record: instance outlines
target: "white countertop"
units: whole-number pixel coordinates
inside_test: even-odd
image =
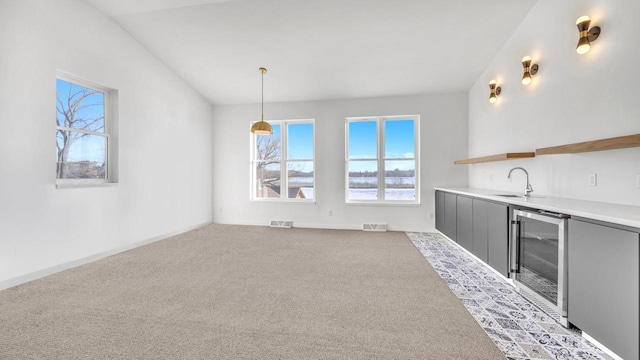
[[[592,219],[623,225],[640,228],[640,206],[636,206],[572,199],[533,194],[529,197],[520,197],[514,198],[497,196],[498,194],[523,195],[520,193],[516,193],[505,191],[471,188],[458,188],[436,187],[435,189],[447,192],[470,196],[498,202],[523,206]]]

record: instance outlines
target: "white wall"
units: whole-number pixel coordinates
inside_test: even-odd
[[[213,199],[214,223],[254,224],[267,225],[270,219],[293,220],[294,226],[307,227],[360,228],[363,223],[385,223],[395,230],[428,230],[434,228],[434,220],[428,217],[434,210],[433,187],[439,185],[467,186],[467,168],[452,166],[453,161],[467,155],[467,97],[465,93],[436,95],[350,100],[265,104],[265,116],[269,119],[316,119],[316,204],[302,204],[253,202],[249,200],[250,178],[250,122],[260,119],[260,104],[214,107],[214,166]],[[345,173],[345,117],[385,115],[405,115],[416,114],[421,115],[420,132],[421,190],[422,188],[421,206],[379,206],[345,205],[344,177]]]
[[[0,126],[3,135],[0,146],[0,282],[146,240],[181,231],[211,221],[211,181],[212,177],[211,106],[130,37],[112,21],[81,1],[67,0],[0,0]],[[55,133],[56,69],[60,69],[119,91],[119,185],[111,187],[55,189]]]
[[[640,53],[637,37],[640,27],[637,17],[640,12],[640,2],[636,0],[569,0],[565,1],[539,0],[469,93],[469,156],[474,157],[507,152],[532,151],[537,148],[640,133],[640,96],[638,92]],[[640,201],[640,189],[635,186],[635,174],[640,173],[640,148],[627,149],[567,155],[542,156],[530,159],[470,165],[470,183],[472,187],[519,191],[524,188],[524,177],[520,171],[509,184],[506,179],[509,168],[522,165],[529,171],[536,194],[638,205]],[[578,38],[575,22],[580,15],[590,15],[593,24],[601,26],[602,34],[586,55],[578,55],[575,50]],[[522,67],[520,60],[528,54],[540,65],[540,71],[528,87],[521,85]],[[496,78],[502,87],[502,95],[494,106],[488,102],[488,82]],[[588,173],[597,173],[597,187],[588,186]]]

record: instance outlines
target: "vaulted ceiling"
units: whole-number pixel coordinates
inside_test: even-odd
[[[478,78],[533,5],[535,0],[205,0],[84,0],[112,18],[144,46],[213,104],[255,103],[260,101],[260,66],[269,70],[265,77],[265,102],[321,100],[467,91]]]

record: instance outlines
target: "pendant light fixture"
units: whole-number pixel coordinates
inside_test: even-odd
[[[273,130],[270,124],[264,121],[264,75],[267,71],[267,68],[260,67],[259,70],[261,74],[262,80],[262,96],[261,100],[262,106],[262,115],[260,121],[253,124],[251,128],[251,133],[258,135],[269,135],[273,134]]]

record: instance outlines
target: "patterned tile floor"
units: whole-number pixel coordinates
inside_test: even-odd
[[[409,238],[442,278],[446,281],[449,287],[508,359],[519,360],[530,359],[597,360],[612,359],[579,335],[576,330],[566,329],[519,294],[512,285],[489,269],[486,265],[471,256],[438,233],[407,233]]]

